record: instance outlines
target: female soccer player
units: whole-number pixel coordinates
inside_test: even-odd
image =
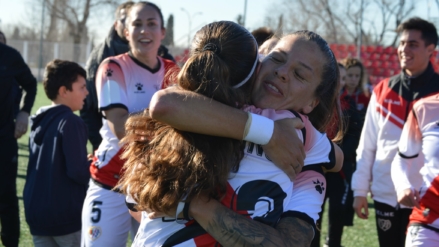
[[[125,134],[124,125],[130,113],[141,111],[148,106],[154,93],[167,86],[168,82],[164,80],[165,74],[178,68],[173,62],[157,56],[158,49],[165,35],[165,30],[161,11],[155,4],[148,2],[140,2],[133,5],[127,16],[125,34],[130,46],[130,52],[104,60],[99,67],[96,78],[99,106],[104,115],[103,126],[100,131],[103,140],[95,154],[93,162],[90,167],[91,179],[82,211],[82,237],[84,246],[126,246],[129,229],[133,227],[133,235],[135,234],[138,224],[129,214],[125,205],[125,198],[122,194],[112,190],[121,176],[121,171],[124,161],[119,157],[123,150],[119,145],[119,140],[123,138]]]

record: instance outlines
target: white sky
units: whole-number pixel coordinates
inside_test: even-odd
[[[174,41],[178,44],[187,44],[187,35],[189,28],[189,21],[188,14],[180,9],[183,8],[190,14],[192,21],[191,29],[193,30],[192,35],[203,25],[213,21],[224,20],[231,20],[235,21],[237,16],[243,13],[245,2],[244,0],[178,0],[157,0],[153,1],[161,8],[166,23],[166,21],[170,14],[174,14]],[[29,18],[25,16],[29,14],[29,3],[34,2],[40,4],[37,0],[0,0],[0,29],[11,24],[28,22]],[[247,0],[247,11],[246,26],[250,29],[254,29],[263,25],[263,20],[266,13],[265,9],[269,7],[274,1],[266,0]],[[114,20],[113,14],[106,18],[98,17],[98,21],[90,19],[89,27],[97,33],[96,41],[102,41],[107,33]],[[40,29],[41,23],[41,13],[33,13],[39,19],[31,24],[36,25],[36,29]],[[49,20],[47,16],[46,22]]]
[[[191,38],[194,32],[203,25],[213,21],[224,20],[230,20],[235,21],[238,14],[243,14],[244,10],[245,0],[153,0],[162,10],[166,22],[171,12],[174,16],[174,42],[178,45],[182,45],[187,44],[187,37],[189,26],[189,19],[187,12],[180,10],[183,8],[190,14],[192,21],[191,30],[192,28]],[[0,0],[0,30],[7,25],[18,23],[28,23],[30,18],[26,16],[31,14],[35,20],[32,24],[36,29],[40,29],[41,22],[41,13],[32,13],[32,9],[42,9],[30,5],[30,3],[40,4],[40,1],[32,0]],[[247,8],[246,27],[251,30],[263,26],[265,17],[270,14],[269,11],[274,3],[282,2],[279,0],[247,0]],[[96,36],[95,40],[100,43],[107,33],[113,21],[113,15],[102,16],[91,18],[89,25],[90,29],[95,32]],[[435,0],[416,0],[418,6],[413,14],[423,18],[427,19],[428,15],[432,18],[438,18],[438,9],[436,5]],[[430,8],[427,6],[430,1]]]

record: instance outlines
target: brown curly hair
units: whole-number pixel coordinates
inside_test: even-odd
[[[126,136],[121,141],[126,145],[122,158],[126,159],[124,170],[125,174],[119,182],[118,186],[125,193],[129,193],[137,203],[136,210],[151,210],[159,212],[172,212],[180,201],[190,200],[199,193],[205,193],[211,198],[218,199],[225,193],[230,172],[238,170],[240,161],[243,157],[243,142],[227,138],[210,136],[177,130],[170,126],[150,118],[147,109],[143,113],[131,116],[125,124]],[[232,87],[237,84],[248,76],[257,58],[257,45],[251,34],[243,27],[235,23],[227,21],[210,23],[196,33],[192,44],[190,57],[179,73],[177,78],[178,86],[183,89],[196,92],[233,107],[239,107],[248,102],[251,82],[238,89]],[[139,140],[139,132],[148,137],[145,141]],[[252,73],[251,81],[256,76]]]

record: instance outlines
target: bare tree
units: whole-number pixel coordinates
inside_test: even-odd
[[[22,24],[16,24],[12,25],[7,25],[5,30],[5,34],[9,40],[34,40],[38,39],[38,34],[36,30],[32,28],[26,26]]]
[[[325,35],[330,42],[338,42],[338,36],[337,38],[338,29],[338,25],[336,24],[337,20],[336,21],[336,16],[333,12],[331,6],[334,6],[334,2],[330,3],[330,0],[316,0],[312,1],[306,0],[298,0],[299,3],[303,11],[314,17],[318,19],[318,21],[322,23],[322,27],[326,30]]]
[[[269,17],[266,17],[266,25],[275,29],[277,22],[273,16],[277,16],[284,15],[284,20],[283,31],[286,32],[302,29],[306,29],[315,31],[323,36],[329,43],[358,43],[360,36],[363,44],[372,44],[381,45],[386,42],[389,33],[393,32],[402,19],[409,15],[415,9],[414,0],[375,0],[371,1],[365,0],[281,0],[269,13]],[[439,0],[436,1],[439,8]],[[281,4],[282,8],[278,8]]]
[[[58,33],[59,28],[58,26],[59,22],[59,18],[57,16],[55,11],[51,11],[49,17],[50,15],[50,22],[47,34],[46,35],[46,40],[54,42],[59,41]],[[58,7],[59,0],[53,0],[53,4],[52,9],[57,9]]]
[[[393,30],[394,32],[399,25],[401,22],[402,24],[403,19],[407,17],[411,11],[412,12],[415,8],[415,5],[414,0],[401,0],[399,1],[399,5],[398,7],[394,13],[395,17],[395,25]],[[395,33],[394,41],[393,39],[392,46],[395,46],[398,38],[398,37]]]
[[[174,18],[172,14],[170,14],[166,23],[166,35],[163,41],[162,40],[163,45],[168,46],[174,46]]]
[[[79,50],[80,48],[79,44],[83,41],[84,34],[87,35],[87,21],[89,20],[90,14],[93,9],[99,9],[99,7],[101,11],[104,6],[113,5],[113,6],[117,5],[121,1],[117,0],[44,0],[49,11],[52,21],[52,17],[61,20],[66,24],[74,44],[74,52],[75,56],[79,56],[80,52]],[[73,59],[76,61],[77,57]]]

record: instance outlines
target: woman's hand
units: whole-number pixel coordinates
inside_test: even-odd
[[[297,136],[296,129],[300,129],[304,127],[303,123],[299,118],[289,119],[284,119],[275,121],[274,130],[273,135],[268,144],[263,146],[264,151],[273,163],[281,169],[287,174],[291,181],[295,180],[296,176],[302,169],[306,155],[304,150],[303,143]]]
[[[415,207],[419,209],[420,209],[420,203],[419,205],[420,197],[419,193],[418,191],[414,189],[409,188],[398,192],[397,194],[398,202],[403,205],[410,207]]]
[[[29,117],[29,113],[28,113],[24,111],[20,111],[17,115],[15,123],[15,127],[14,136],[16,139],[20,138],[21,136],[27,132],[28,128]]]
[[[357,196],[355,197],[354,198],[353,207],[358,217],[362,219],[368,219],[369,212],[368,211],[368,206],[367,197]]]
[[[94,155],[92,154],[88,154],[87,157],[88,162],[89,161],[93,161]]]

